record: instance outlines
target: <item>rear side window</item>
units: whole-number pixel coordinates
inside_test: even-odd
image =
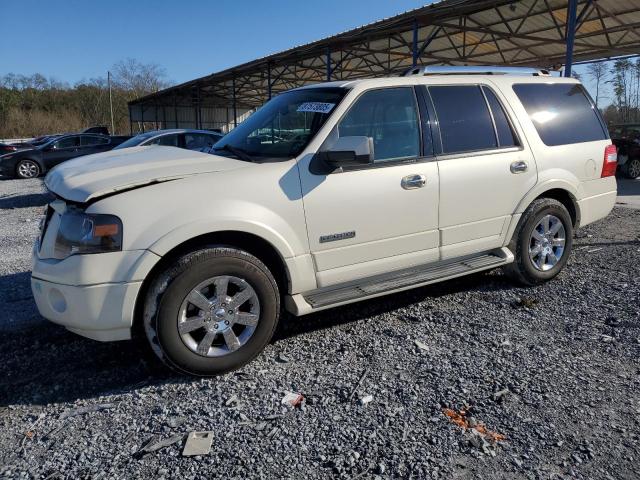
[[[494,119],[499,146],[500,148],[519,146],[518,141],[502,105],[491,89],[484,87],[482,87]]]
[[[433,86],[428,88],[435,108],[440,128],[443,154],[457,153],[471,151],[494,149],[498,146],[491,116],[484,96],[479,86]]]
[[[587,96],[582,86],[578,84],[515,84],[513,88],[526,110],[534,125],[542,141],[549,146],[563,145],[602,140],[609,138],[600,120],[599,114]]]
[[[156,138],[148,142],[146,145],[151,145],[174,146],[178,146],[178,134],[167,134],[169,135],[164,135]]]
[[[84,146],[91,146],[96,145],[105,144],[109,143],[109,139],[101,137],[87,135],[83,135],[82,137],[81,135],[81,145]]]
[[[79,144],[79,137],[77,136],[70,136],[57,141],[54,145],[56,149],[70,148],[77,147]]]

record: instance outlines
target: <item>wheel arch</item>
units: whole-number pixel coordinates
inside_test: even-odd
[[[578,228],[580,224],[581,213],[578,201],[579,193],[576,187],[571,183],[565,180],[556,180],[546,182],[529,192],[516,208],[516,213],[521,214],[536,200],[540,198],[552,198],[563,204],[569,212],[571,217],[574,229]]]
[[[44,174],[47,170],[42,160],[43,159],[40,159],[28,156],[29,157],[25,157],[16,159],[14,166],[14,173],[17,177],[17,173],[18,165],[23,161],[27,161],[25,160],[31,161],[39,165],[40,171],[40,175]]]
[[[285,295],[289,290],[291,283],[291,277],[284,258],[275,246],[270,242],[255,234],[242,231],[227,230],[201,234],[183,241],[165,252],[150,270],[143,281],[137,296],[135,305],[133,326],[139,335],[145,299],[148,293],[148,289],[154,278],[176,259],[185,254],[201,248],[216,246],[224,246],[242,249],[253,255],[263,262],[272,273],[278,285],[281,295]]]
[[[567,190],[560,188],[553,188],[540,194],[534,201],[541,198],[551,198],[556,200],[563,204],[568,211],[570,215],[574,229],[579,228],[580,218],[580,212],[579,205],[576,198]]]

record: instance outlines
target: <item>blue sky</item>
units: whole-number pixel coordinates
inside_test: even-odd
[[[0,76],[10,72],[27,75],[37,73],[73,84],[81,80],[104,75],[113,64],[130,56],[144,63],[156,63],[165,68],[170,81],[179,83],[279,51],[425,5],[430,0],[325,0],[319,1],[281,0],[277,2],[230,0],[204,1],[184,0],[122,1],[99,2],[71,0],[0,0],[0,17],[4,19],[0,44]]]

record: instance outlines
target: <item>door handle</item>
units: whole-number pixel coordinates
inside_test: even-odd
[[[511,162],[510,169],[511,173],[516,174],[525,172],[528,170],[528,166],[526,162],[522,161],[516,161],[512,163]]]
[[[403,189],[407,190],[421,188],[425,186],[426,182],[426,177],[421,174],[411,174],[413,175],[408,175],[402,178],[401,185]]]

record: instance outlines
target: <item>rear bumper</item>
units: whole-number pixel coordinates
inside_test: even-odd
[[[0,161],[0,175],[7,176],[14,176],[15,174],[15,163],[7,160],[3,161]]]
[[[613,208],[615,204],[617,195],[617,190],[612,191],[584,198],[578,201],[580,212],[580,226],[584,226],[594,222],[607,216]]]

